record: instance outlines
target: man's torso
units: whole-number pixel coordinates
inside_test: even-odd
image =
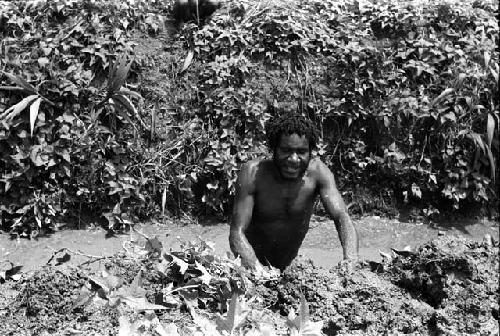
[[[301,179],[294,181],[284,181],[277,176],[272,160],[261,160],[257,165],[254,181],[254,205],[251,222],[246,233],[248,239],[260,260],[263,256],[278,267],[282,264],[288,264],[295,257],[309,227],[309,223],[317,193],[317,184],[314,173],[315,161],[311,160],[309,167]]]

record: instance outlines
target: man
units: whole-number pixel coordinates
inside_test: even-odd
[[[270,265],[284,270],[296,256],[300,246],[307,232],[315,201],[319,195],[325,209],[334,221],[343,249],[343,258],[349,260],[358,258],[358,242],[357,233],[350,219],[345,205],[337,188],[333,174],[319,158],[311,158],[312,151],[317,146],[318,132],[310,120],[296,114],[287,114],[269,121],[266,125],[268,145],[273,154],[273,159],[254,160],[243,165],[238,176],[232,222],[230,232],[230,246],[233,253],[241,257],[242,264],[253,269],[258,269],[265,265]]]

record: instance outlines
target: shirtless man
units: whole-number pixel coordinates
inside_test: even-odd
[[[308,230],[314,204],[318,194],[326,211],[334,221],[343,249],[343,258],[349,260],[358,258],[358,243],[357,232],[350,219],[345,205],[336,185],[332,171],[318,158],[311,158],[311,153],[318,139],[318,132],[310,120],[298,115],[285,115],[268,122],[266,126],[268,145],[273,154],[273,158],[250,161],[242,166],[238,178],[229,239],[232,252],[241,257],[242,264],[253,269],[258,269],[265,265],[270,265],[283,270],[290,264],[295,257]]]

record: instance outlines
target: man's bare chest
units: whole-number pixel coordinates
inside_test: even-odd
[[[263,181],[256,186],[255,194],[254,217],[258,217],[260,220],[269,221],[284,219],[297,219],[310,212],[314,203],[316,196],[316,190],[314,182],[305,176],[302,180],[295,183],[273,183],[273,181]]]

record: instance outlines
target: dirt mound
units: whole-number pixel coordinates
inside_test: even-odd
[[[441,333],[450,335],[467,334],[489,335],[498,333],[498,311],[499,293],[498,274],[499,268],[498,245],[487,238],[481,243],[477,242],[472,242],[462,238],[444,238],[422,246],[414,253],[408,253],[395,259],[388,265],[386,271],[377,266],[381,276],[388,279],[400,287],[407,290],[414,296],[430,304],[436,309],[435,320],[437,330]]]
[[[0,335],[64,335],[79,333],[94,335],[144,335],[186,335],[198,333],[202,335],[221,335],[232,330],[234,335],[265,334],[265,327],[279,335],[290,333],[292,309],[305,315],[304,302],[308,303],[310,317],[303,321],[316,326],[315,322],[323,321],[322,332],[327,335],[496,335],[498,331],[498,269],[499,265],[498,244],[488,239],[481,243],[458,238],[443,238],[424,245],[414,251],[395,251],[381,263],[365,262],[354,265],[343,264],[328,270],[316,267],[308,261],[298,260],[281,275],[269,271],[257,276],[240,267],[237,260],[215,256],[209,244],[202,242],[184,244],[182,251],[166,252],[155,238],[100,262],[100,267],[74,269],[64,265],[44,267],[30,275],[26,275],[18,282],[9,281],[1,285],[0,302]]]

